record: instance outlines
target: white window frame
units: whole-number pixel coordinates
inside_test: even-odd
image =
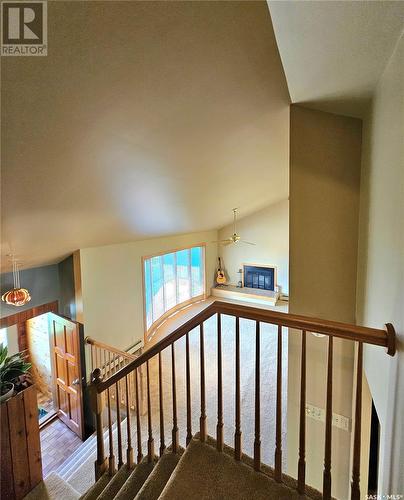
[[[143,311],[145,341],[148,341],[148,336],[152,333],[170,316],[179,310],[193,303],[206,299],[206,243],[200,243],[198,244],[192,245],[165,251],[154,254],[143,256],[141,260],[142,270]],[[176,295],[176,305],[166,311],[165,310],[166,302],[165,301],[164,280],[163,283],[163,298],[164,302],[163,306],[165,311],[160,317],[153,321],[153,313],[152,316],[152,323],[148,329],[147,324],[146,301],[145,261],[150,260],[150,277],[152,281],[151,260],[154,257],[164,256],[170,254],[174,254],[174,267]],[[189,264],[190,288],[190,292],[191,298],[179,303],[178,290],[177,263],[177,253],[184,250],[190,250],[189,256],[190,260]],[[202,254],[202,282],[203,288],[202,293],[192,298],[192,267],[191,248],[201,248]],[[153,310],[153,296],[151,302],[152,312]]]

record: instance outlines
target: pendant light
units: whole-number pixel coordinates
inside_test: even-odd
[[[13,271],[13,276],[14,288],[4,293],[0,299],[10,305],[19,306],[23,306],[31,300],[31,297],[27,289],[21,288],[20,281],[20,277],[18,265],[15,259],[12,257]]]

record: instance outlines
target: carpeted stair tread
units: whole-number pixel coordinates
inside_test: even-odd
[[[24,497],[24,500],[77,500],[80,498],[80,494],[60,477],[56,472],[52,472],[45,480],[40,482],[30,493]]]
[[[127,465],[123,465],[114,475],[107,485],[100,494],[97,498],[97,500],[109,500],[115,497],[115,496],[129,477],[133,470],[134,469],[128,469]]]
[[[93,450],[96,450],[96,438],[95,433],[84,441],[56,471],[62,479],[68,481],[69,477],[77,468],[77,463],[83,463],[88,456],[92,455]]]
[[[172,453],[171,451],[167,451],[162,455],[151,473],[136,496],[134,500],[157,500],[176,467],[180,459],[183,452],[182,448],[179,453]]]
[[[115,497],[116,500],[133,500],[144,484],[151,473],[156,463],[156,460],[149,462],[146,456],[135,468],[132,472]]]
[[[106,487],[110,481],[111,480],[111,476],[110,476],[106,473],[104,473],[97,482],[93,484],[87,492],[81,497],[80,496],[80,500],[96,500],[98,497]]]
[[[241,462],[236,461],[225,453],[219,453],[215,448],[194,438],[182,456],[176,468],[161,494],[159,498],[163,500],[176,500],[180,498],[204,500],[215,500],[219,498],[223,499],[242,500],[252,499],[257,500],[304,500],[306,496],[301,496],[295,491],[282,484],[277,483],[266,475],[255,471],[249,466]]]
[[[68,463],[63,466],[61,477],[67,481],[74,489],[84,495],[93,486],[95,481],[94,474],[94,463],[97,458],[97,442],[95,437],[90,437],[88,445],[84,444],[83,449],[77,455],[73,454],[68,460]],[[117,426],[115,421],[112,427],[113,432],[112,437],[114,453],[115,457],[118,457],[118,453]],[[126,433],[127,423],[126,418],[121,421],[121,430],[122,442],[126,441]],[[109,430],[104,431],[104,448],[109,449]]]

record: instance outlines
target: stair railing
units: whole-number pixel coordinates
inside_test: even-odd
[[[186,402],[187,424],[186,445],[193,436],[191,424],[191,390],[189,342],[189,332],[199,326],[200,342],[200,440],[206,442],[207,436],[205,390],[204,321],[217,314],[217,410],[216,443],[218,451],[224,451],[223,423],[222,332],[221,320],[223,315],[235,316],[235,415],[234,456],[236,460],[242,460],[240,411],[240,318],[255,320],[255,410],[253,460],[254,468],[261,471],[260,376],[260,347],[261,323],[268,323],[277,326],[277,380],[274,465],[274,480],[283,483],[281,430],[282,426],[282,343],[283,327],[301,331],[301,370],[298,475],[295,487],[300,494],[306,494],[305,470],[306,442],[306,333],[311,332],[328,336],[328,348],[323,489],[323,498],[331,499],[332,399],[333,337],[350,340],[358,343],[357,357],[353,459],[351,489],[351,500],[360,500],[360,468],[363,343],[385,347],[389,355],[395,355],[395,332],[392,324],[387,324],[385,330],[364,327],[223,302],[216,301],[205,309],[107,379],[103,379],[102,369],[96,368],[92,374],[92,384],[93,402],[97,428],[97,459],[95,463],[96,479],[108,470],[111,474],[115,469],[113,438],[111,427],[111,391],[123,382],[126,392],[126,401],[128,406],[128,385],[133,384],[136,400],[139,393],[139,370],[146,365],[147,409],[147,458],[150,463],[154,458],[154,440],[152,430],[149,363],[152,358],[158,356],[160,437],[160,455],[166,448],[164,430],[161,353],[166,349],[171,350],[172,428],[172,452],[176,452],[179,446],[179,433],[177,415],[175,352],[175,342],[186,336]],[[109,418],[109,458],[105,457],[102,420],[99,416],[106,405]],[[143,459],[141,433],[140,412],[136,410],[137,462]],[[133,466],[131,440],[131,418],[127,418],[127,446],[126,453],[128,468]],[[120,425],[118,425],[118,467],[123,463]]]
[[[90,354],[91,372],[98,368],[100,371],[102,379],[105,380],[111,377],[124,367],[128,365],[142,355],[143,349],[141,346],[132,353],[118,349],[108,344],[99,341],[90,337],[85,337],[85,343],[90,347]],[[118,390],[113,389],[110,396],[113,400],[120,401],[120,406],[126,406],[126,402],[124,380],[121,380],[118,385]],[[134,411],[136,407],[136,399],[134,391],[132,387],[128,387],[129,408]],[[143,384],[141,384],[140,404],[143,412],[142,402],[144,401],[143,392]]]

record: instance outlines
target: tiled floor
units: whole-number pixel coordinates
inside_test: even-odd
[[[42,457],[43,474],[44,478],[59,467],[82,443],[81,439],[75,434],[63,423],[59,419],[55,419],[43,428],[40,433]]]

